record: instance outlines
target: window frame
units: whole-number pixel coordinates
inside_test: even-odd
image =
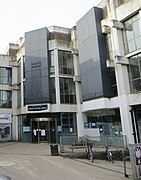
[[[127,20],[123,22],[124,26],[123,33],[123,38],[125,53],[126,54],[130,53],[137,50],[141,48],[141,43],[140,44],[137,42],[141,42],[141,24],[140,26],[141,22],[141,21],[139,13],[138,13]],[[135,28],[135,25],[136,24],[139,28]],[[137,30],[135,29],[138,29],[138,33],[137,34]],[[139,40],[140,38],[140,41],[137,40]]]
[[[129,77],[130,85],[131,93],[136,93],[141,92],[141,53],[138,54],[133,56],[129,58],[129,62],[128,69]],[[137,62],[136,66],[133,66],[133,63],[135,57]],[[135,75],[137,74],[136,71],[138,71],[138,76],[134,76],[135,73]]]
[[[0,90],[0,108],[12,108],[12,91],[8,90]]]

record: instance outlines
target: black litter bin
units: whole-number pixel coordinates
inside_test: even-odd
[[[50,145],[51,149],[51,155],[54,156],[58,156],[59,155],[58,150],[58,145],[56,144],[52,144]]]

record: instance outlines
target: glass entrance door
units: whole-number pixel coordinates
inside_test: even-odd
[[[33,131],[32,138],[32,142],[38,143],[43,142],[49,142],[49,121],[34,120],[32,123],[32,133]]]

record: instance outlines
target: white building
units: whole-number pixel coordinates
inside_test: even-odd
[[[141,134],[141,75],[141,10],[141,4],[140,0],[104,0],[96,7],[94,7],[81,18],[72,29],[64,28],[55,26],[39,29],[25,33],[25,37],[20,39],[16,44],[10,44],[5,56],[1,54],[0,65],[1,76],[0,93],[13,93],[0,96],[1,112],[0,117],[9,116],[8,126],[10,126],[10,135],[12,140],[21,140],[24,142],[59,142],[60,136],[79,136],[89,135],[97,137],[100,140],[107,139],[107,143],[113,145],[122,143],[120,142],[129,143],[140,142]],[[0,130],[1,140],[11,140],[6,138],[6,131],[2,130],[4,122],[0,120]],[[3,82],[4,78],[6,72],[8,77],[12,77],[12,82],[6,79],[7,83]],[[12,105],[8,105],[9,101],[10,96]],[[12,75],[8,74],[12,71]]]
[[[141,134],[141,104],[140,106],[141,98],[141,71],[140,67],[141,55],[141,10],[140,12],[141,5],[141,1],[137,0],[108,0],[99,4],[99,8],[93,8],[83,17],[77,22],[79,55],[80,67],[80,74],[82,86],[83,102],[81,110],[82,110],[84,117],[84,121],[86,121],[86,126],[93,125],[99,128],[101,136],[114,136],[113,141],[118,144],[116,137],[122,135],[126,137],[127,143],[140,142]],[[109,53],[106,56],[105,43],[107,41]],[[109,76],[109,71],[111,75],[111,82]],[[99,24],[101,21],[101,31]],[[103,38],[101,32],[105,36]]]

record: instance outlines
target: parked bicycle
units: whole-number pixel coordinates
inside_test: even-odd
[[[88,160],[90,160],[93,164],[94,158],[93,146],[93,142],[94,141],[90,140],[90,137],[86,135],[84,136],[79,138],[79,142],[83,144],[84,145],[86,149],[87,155]]]
[[[89,160],[93,163],[94,162],[94,158],[93,145],[90,145],[86,148],[88,148],[87,151],[87,156],[88,160]]]
[[[112,161],[110,162],[114,163],[113,155],[108,146],[105,146],[106,156],[106,160],[108,161]]]

